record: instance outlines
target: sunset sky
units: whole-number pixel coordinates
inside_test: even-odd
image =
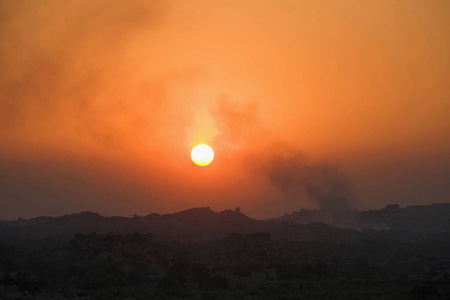
[[[108,216],[174,212],[192,207],[209,206],[215,211],[240,207],[243,213],[256,218],[274,217],[303,208],[376,209],[395,202],[402,206],[450,201],[450,0],[364,1],[287,0],[167,1],[18,1],[0,0],[0,204],[1,220],[92,211]],[[204,167],[196,166],[190,159],[191,148],[202,143],[210,145],[215,151],[214,162]]]

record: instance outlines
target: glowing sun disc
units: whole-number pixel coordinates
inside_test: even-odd
[[[213,161],[214,157],[214,153],[213,149],[209,146],[205,144],[199,144],[192,149],[191,154],[191,158],[194,163],[200,166],[205,166],[209,164]]]

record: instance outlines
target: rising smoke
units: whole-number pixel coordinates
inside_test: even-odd
[[[351,206],[352,198],[352,185],[348,177],[335,165],[323,162],[316,163],[309,160],[302,154],[296,150],[281,154],[274,154],[260,160],[257,164],[257,170],[268,177],[271,183],[285,195],[289,201],[298,202],[299,206],[304,202],[305,198],[320,209],[347,209]]]

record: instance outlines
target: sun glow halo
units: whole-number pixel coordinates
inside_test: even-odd
[[[214,157],[214,153],[213,149],[209,146],[205,144],[199,144],[192,149],[191,154],[191,158],[194,163],[200,166],[204,166],[208,165],[213,161]]]

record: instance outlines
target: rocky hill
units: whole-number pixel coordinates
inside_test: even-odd
[[[151,233],[156,239],[197,240],[195,241],[213,239],[234,232],[244,233],[269,232],[276,238],[291,238],[299,240],[322,239],[334,239],[345,238],[354,233],[354,230],[335,228],[324,223],[296,224],[285,222],[262,221],[250,218],[237,210],[227,210],[219,212],[214,212],[208,207],[194,208],[179,212],[165,215],[153,214],[142,216],[135,215],[131,218],[123,217],[104,217],[96,213],[85,212],[57,217],[39,217],[26,220],[22,219],[12,221],[0,222],[0,236],[36,237],[62,235],[71,236],[77,233],[94,233],[103,234],[112,232],[126,234],[137,232],[142,233]]]
[[[237,209],[214,212],[208,207],[194,208],[175,213],[162,215],[156,214],[150,214],[146,216],[122,217],[106,217],[90,212],[85,212],[57,217],[42,217],[0,222],[0,236],[20,236],[24,237],[65,235],[70,236],[76,233],[89,233],[94,232],[101,234],[112,232],[123,234],[138,232],[143,233],[150,233],[158,239],[197,240],[208,240],[234,232],[246,233],[263,232],[271,233],[274,238],[285,238],[299,240],[348,240],[357,235],[357,230],[368,228],[379,229],[391,229],[395,231],[408,231],[418,233],[435,233],[450,232],[450,204],[437,204],[425,206],[413,206],[401,208],[397,205],[389,205],[385,208],[380,210],[358,211],[302,210],[271,220],[258,220],[247,217]]]

